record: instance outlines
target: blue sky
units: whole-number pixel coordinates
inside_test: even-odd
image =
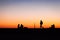
[[[48,3],[49,2],[54,2],[52,3],[56,2],[54,3],[59,2],[60,2],[60,0],[0,0],[0,3],[11,3],[22,2],[44,2]]]

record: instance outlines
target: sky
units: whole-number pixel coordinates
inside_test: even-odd
[[[60,1],[58,0],[0,0],[0,28],[17,28],[17,24],[22,24],[25,26],[23,27],[34,28],[34,24],[35,24],[35,28],[41,28],[38,26],[40,26],[39,22],[41,21],[39,20],[43,20],[43,26],[44,28],[48,28],[53,24],[55,24],[56,28],[60,28]]]

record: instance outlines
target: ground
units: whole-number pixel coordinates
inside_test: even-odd
[[[38,39],[47,39],[45,40],[54,39],[59,39],[60,33],[60,29],[56,28],[50,29],[18,29],[14,28],[12,29],[0,29],[0,38],[14,38],[27,39],[35,39],[33,40]]]

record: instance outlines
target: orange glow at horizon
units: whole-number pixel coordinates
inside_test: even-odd
[[[19,24],[23,24],[25,26],[23,27],[34,28],[34,24],[35,24],[35,28],[40,28],[40,23],[39,25],[40,20],[35,20],[31,19],[33,20],[26,20],[22,21],[24,20],[12,21],[4,21],[0,23],[0,28],[17,28],[18,23]],[[48,28],[53,24],[55,24],[56,28],[60,28],[60,24],[55,20],[51,20],[53,21],[49,20],[51,21],[43,20],[43,26],[44,28]],[[34,21],[34,22],[33,23],[33,21]]]

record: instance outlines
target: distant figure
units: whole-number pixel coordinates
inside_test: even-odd
[[[35,22],[34,24],[34,30],[35,28]]]
[[[52,26],[51,24],[51,28],[55,28],[55,27],[54,23]]]
[[[42,28],[43,22],[44,21],[40,20],[40,28]]]
[[[20,24],[18,24],[18,28],[20,28]]]
[[[23,25],[21,24],[20,28],[23,28]]]

